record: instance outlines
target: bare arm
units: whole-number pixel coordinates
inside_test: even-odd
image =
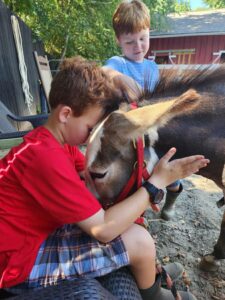
[[[93,216],[77,224],[85,231],[85,232],[102,242],[108,242],[120,235],[149,207],[149,196],[145,188],[141,187],[132,195],[121,202],[111,207],[105,211],[102,209]],[[206,166],[210,161],[201,155],[197,155],[171,161],[169,161],[176,151],[176,148],[171,148],[166,155],[163,156],[155,167],[152,176],[149,178],[149,182],[153,184],[159,188],[163,188],[176,180],[186,177],[194,173],[198,172],[199,169]]]
[[[139,99],[142,92],[142,87],[132,78],[115,70],[110,68],[106,66],[103,66],[102,69],[112,78],[114,83],[116,87],[122,91],[126,96],[127,100],[131,103],[131,102],[135,102]]]

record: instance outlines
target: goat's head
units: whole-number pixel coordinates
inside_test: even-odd
[[[189,112],[197,106],[200,96],[193,90],[189,90],[176,99],[142,107],[137,109],[124,112],[120,110],[112,113],[100,124],[96,127],[91,136],[87,147],[86,160],[86,176],[89,187],[94,191],[101,202],[107,201],[113,201],[121,191],[129,178],[132,171],[135,160],[136,160],[132,141],[147,133],[150,139],[150,147],[153,147],[158,138],[157,128],[164,126],[169,120],[183,112]]]

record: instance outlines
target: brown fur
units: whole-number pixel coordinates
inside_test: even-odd
[[[92,165],[89,165],[90,171],[94,173],[96,165],[104,167],[100,170],[106,174],[100,181],[96,180],[95,184],[101,197],[104,193],[104,197],[115,198],[120,192],[131,174],[135,159],[134,150],[132,144],[132,139],[144,134],[148,133],[150,140],[150,145],[155,147],[156,152],[164,153],[174,145],[177,149],[177,157],[182,157],[197,154],[202,154],[209,158],[211,162],[208,167],[201,169],[199,173],[204,176],[211,179],[221,187],[225,193],[224,179],[225,153],[225,66],[221,66],[220,68],[203,70],[191,70],[178,74],[174,70],[164,73],[154,92],[145,91],[137,97],[140,105],[148,103],[155,103],[138,109],[126,112],[115,112],[110,115],[103,126],[103,133],[100,138],[101,142],[101,149],[97,154]],[[225,258],[225,241],[223,235],[225,223],[223,222],[221,226],[221,233],[213,254],[218,258]],[[118,175],[115,175],[115,165],[118,170]],[[154,155],[151,154],[150,160],[155,160]],[[107,190],[110,190],[110,194],[107,194]],[[142,101],[145,96],[146,101]]]
[[[204,68],[193,69],[191,68],[181,71],[175,67],[171,69],[165,69],[161,71],[160,79],[155,88],[153,92],[150,92],[147,83],[144,91],[143,91],[141,99],[144,99],[148,101],[155,102],[159,98],[167,98],[176,96],[181,94],[191,88],[197,90],[197,92],[212,92],[217,94],[221,92],[221,86],[224,87],[225,69],[225,64],[216,68],[211,66],[203,69]]]

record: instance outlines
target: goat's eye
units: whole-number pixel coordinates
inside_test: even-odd
[[[99,179],[104,178],[107,173],[108,172],[102,173],[100,173],[90,172],[90,175],[92,179]]]

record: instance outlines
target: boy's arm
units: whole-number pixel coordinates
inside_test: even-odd
[[[142,93],[142,89],[140,85],[133,79],[132,78],[117,71],[106,66],[103,66],[102,69],[112,78],[113,82],[117,88],[121,90],[126,96],[126,97],[130,104],[132,102],[137,102],[141,97]]]
[[[96,213],[84,221],[77,223],[80,228],[101,242],[107,243],[121,234],[148,208],[150,204],[149,199],[149,195],[145,188],[141,187],[133,194],[124,200],[106,210],[101,209]],[[196,155],[170,161],[170,160],[177,150],[175,148],[171,148],[160,160],[155,167],[152,175],[148,181],[160,189],[164,188],[171,183],[181,178],[187,177],[194,173],[198,172],[199,169],[206,166],[210,161],[201,155]]]
[[[81,229],[91,236],[100,241],[104,243],[109,242],[127,230],[134,222],[149,206],[149,196],[145,188],[140,188],[134,194],[117,204],[111,207],[105,211],[104,209],[100,209],[98,212],[87,219],[76,224],[81,228]]]

